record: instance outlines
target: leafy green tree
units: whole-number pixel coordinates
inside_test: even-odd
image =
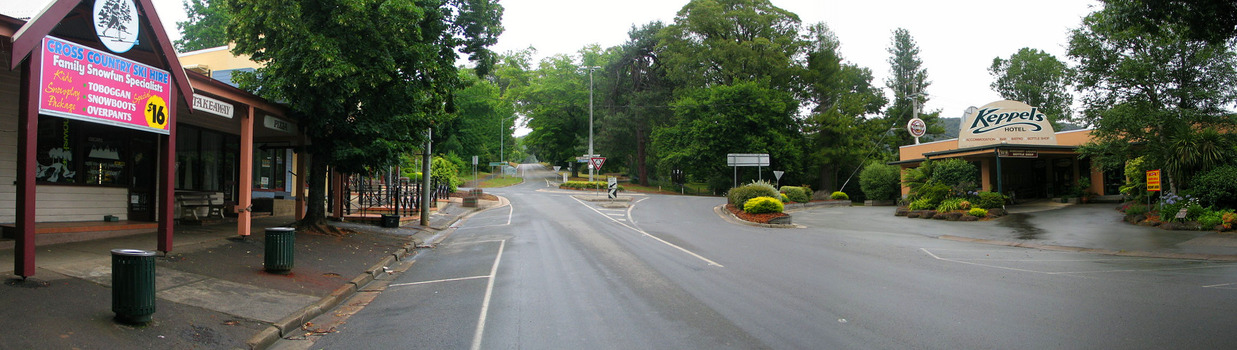
[[[177,23],[177,28],[181,31],[182,37],[174,43],[179,51],[187,52],[228,45],[228,39],[226,32],[227,27],[232,17],[226,10],[226,6],[219,6],[222,1],[216,0],[213,5],[210,0],[183,0],[182,4],[187,15],[187,19]]]
[[[756,82],[739,82],[733,85],[721,85],[687,91],[674,103],[675,121],[654,131],[654,146],[660,150],[662,167],[669,169],[680,168],[693,178],[730,177],[731,172],[725,161],[727,153],[770,153],[771,168],[793,173],[801,171],[799,160],[802,156],[802,149],[797,145],[803,142],[793,115],[799,106],[792,93],[768,87]]]
[[[255,74],[239,76],[242,86],[269,99],[288,102],[300,128],[310,141],[309,208],[305,224],[318,225],[324,218],[325,178],[328,164],[343,172],[363,173],[372,168],[396,164],[400,156],[422,145],[426,129],[447,120],[450,93],[462,87],[456,65],[458,51],[478,62],[477,73],[486,74],[494,58],[485,47],[493,44],[500,32],[501,6],[491,0],[449,0],[434,2],[417,2],[405,0],[318,0],[293,2],[280,0],[227,0],[222,3],[225,12],[233,14],[227,34],[236,45],[234,52],[246,54],[263,66]]]
[[[556,164],[566,165],[574,161],[574,158],[587,152],[588,136],[588,72],[569,55],[556,55],[543,60],[538,69],[534,71],[527,88],[521,93],[519,106],[528,119],[527,126],[532,130],[523,141],[529,150],[543,160]],[[578,171],[579,166],[575,166],[572,171]]]
[[[1199,147],[1175,147],[1174,143],[1208,128],[1219,130],[1237,130],[1237,120],[1230,109],[1237,100],[1237,94],[1232,87],[1237,83],[1237,58],[1229,44],[1190,40],[1190,30],[1179,24],[1169,24],[1151,32],[1130,29],[1124,25],[1130,16],[1125,7],[1117,6],[1103,9],[1086,16],[1081,27],[1073,30],[1070,38],[1069,55],[1078,62],[1078,84],[1084,104],[1083,120],[1096,127],[1092,141],[1080,150],[1108,169],[1119,169],[1126,160],[1146,154],[1148,163],[1156,167],[1164,167],[1168,188],[1176,192],[1178,185],[1188,183],[1190,168],[1180,160],[1204,158]]]
[[[803,84],[803,97],[815,105],[810,116],[805,120],[803,131],[808,141],[806,151],[809,161],[808,167],[816,168],[819,175],[819,189],[825,192],[840,190],[837,183],[840,177],[845,177],[868,157],[873,155],[873,142],[880,133],[885,132],[875,123],[869,123],[865,116],[878,113],[887,102],[880,90],[872,85],[873,78],[870,70],[844,62],[839,52],[840,42],[824,23],[819,23],[808,27],[810,45],[807,51],[806,68],[799,77]]]
[[[1162,29],[1170,28],[1192,41],[1202,41],[1214,44],[1220,44],[1237,36],[1237,2],[1230,0],[1102,0],[1106,9],[1110,10],[1114,20],[1112,24],[1116,26],[1116,30],[1130,30],[1157,35],[1162,34]]]
[[[892,91],[893,97],[892,104],[885,109],[885,120],[889,128],[898,128],[906,125],[913,117],[917,109],[928,101],[926,90],[929,85],[926,69],[922,67],[922,61],[919,57],[919,50],[918,46],[907,29],[899,28],[894,31],[890,46],[887,50],[891,55],[888,61],[890,65],[890,77],[886,79],[886,87]],[[927,134],[939,134],[944,132],[944,128],[938,124],[939,110],[928,114],[919,113],[919,118],[923,120],[928,127]],[[896,153],[898,146],[914,143],[914,137],[905,132],[895,131],[895,136],[889,138],[892,142],[888,144],[890,153]]]
[[[505,151],[514,148],[514,139],[510,136],[516,120],[510,119],[516,115],[513,105],[501,97],[499,87],[490,81],[477,77],[473,71],[468,69],[460,71],[460,78],[465,87],[455,93],[453,100],[456,112],[452,118],[443,122],[436,131],[434,149],[436,153],[454,153],[467,160],[468,165],[471,165],[471,156],[479,156],[479,162],[499,161],[501,159],[513,159],[509,151],[506,157],[499,157],[500,150]]]
[[[1022,48],[1008,59],[994,58],[989,71],[995,80],[991,85],[992,89],[1008,100],[1021,101],[1036,107],[1045,114],[1055,130],[1061,130],[1058,123],[1072,121],[1071,71],[1067,65],[1052,55],[1037,49]]]
[[[657,34],[666,26],[660,22],[653,22],[629,31],[629,40],[615,51],[617,57],[609,60],[604,72],[603,86],[606,92],[604,101],[607,108],[598,139],[606,153],[620,160],[631,159],[631,171],[640,184],[649,185],[650,163],[652,156],[649,150],[652,140],[651,136],[654,125],[669,119],[670,111],[665,107],[671,99],[673,87],[666,75],[665,66],[661,63],[662,53],[657,50]]]
[[[665,61],[669,77],[684,86],[701,87],[718,84],[729,85],[745,81],[767,81],[769,86],[785,89],[793,85],[794,71],[789,69],[795,57],[801,53],[804,43],[799,37],[800,19],[793,13],[777,7],[767,0],[692,0],[680,10],[672,23],[662,33],[661,48],[666,52]]]

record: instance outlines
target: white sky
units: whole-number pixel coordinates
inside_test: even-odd
[[[1068,31],[1078,26],[1081,18],[1099,6],[1096,0],[1043,0],[1037,1],[971,0],[932,1],[910,0],[771,0],[774,5],[798,14],[804,24],[824,22],[838,35],[844,59],[873,70],[875,84],[882,87],[889,70],[887,50],[894,28],[907,28],[921,49],[920,55],[932,83],[927,90],[930,100],[925,106],[925,111],[942,110],[942,117],[959,117],[968,106],[979,106],[1001,98],[988,87],[992,80],[986,69],[995,57],[1007,58],[1022,47],[1041,49],[1064,60]],[[503,24],[506,30],[493,50],[503,52],[535,46],[538,59],[561,53],[573,54],[586,45],[595,43],[605,47],[623,44],[631,27],[658,20],[668,23],[688,0],[499,0],[505,8]],[[173,41],[179,37],[175,23],[186,18],[180,0],[152,0]],[[0,0],[0,13],[16,17],[28,17],[43,8],[51,0]]]

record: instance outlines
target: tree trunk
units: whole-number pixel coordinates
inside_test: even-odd
[[[308,183],[309,188],[307,213],[301,223],[302,226],[311,225],[320,225],[324,223],[326,218],[325,211],[326,185],[327,170],[326,157],[310,154],[310,165]]]
[[[821,165],[820,181],[818,189],[814,189],[814,192],[829,193],[834,192],[837,185],[837,181],[836,177],[837,169],[836,165],[829,163]]]
[[[639,184],[643,186],[649,186],[647,162],[647,145],[646,147],[647,140],[643,126],[637,126],[636,131],[636,147],[637,145],[636,156],[637,172],[639,179]]]

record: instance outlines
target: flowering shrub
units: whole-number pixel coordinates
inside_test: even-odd
[[[784,206],[782,202],[774,198],[762,196],[753,198],[747,201],[743,206],[744,211],[750,214],[777,213],[783,212]]]

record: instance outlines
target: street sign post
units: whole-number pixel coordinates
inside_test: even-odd
[[[613,199],[617,198],[617,179],[614,177],[608,177],[608,198]]]
[[[769,154],[740,154],[732,153],[727,155],[728,166],[734,167],[734,186],[738,187],[737,178],[737,167],[744,166],[754,166],[758,167],[758,179],[762,179],[760,167],[769,166],[770,163]]]
[[[601,157],[595,157],[590,159],[590,166],[595,170],[600,170],[606,159],[607,158]]]
[[[1150,170],[1146,172],[1146,178],[1147,190],[1152,192],[1156,192],[1161,191],[1160,169],[1155,170]]]
[[[773,171],[773,173],[775,176],[776,184],[779,189],[780,187],[780,179],[784,173],[784,171]]]

